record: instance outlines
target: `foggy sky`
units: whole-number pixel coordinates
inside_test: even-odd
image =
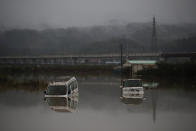
[[[195,6],[196,4],[196,0],[0,0],[0,27],[19,28],[66,28],[72,26],[89,26],[96,25],[115,24],[119,24],[131,22],[150,22],[153,16],[156,16],[159,23],[170,23],[174,24],[179,23],[196,23],[196,10]]]

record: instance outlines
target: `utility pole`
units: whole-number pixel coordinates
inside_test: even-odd
[[[128,60],[128,54],[129,56],[128,49],[128,42],[126,42],[126,60]]]
[[[154,16],[153,19],[153,23],[152,27],[153,25],[152,34],[152,39],[151,43],[152,41],[151,45],[151,49],[152,53],[158,52],[157,51],[157,38],[156,25],[156,21]]]
[[[120,52],[121,66],[121,86],[122,84],[122,80],[123,72],[122,74],[123,70],[123,43],[120,43]]]

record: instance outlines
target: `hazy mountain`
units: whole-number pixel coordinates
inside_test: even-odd
[[[50,29],[38,31],[38,30],[23,29],[19,29],[5,30],[0,31],[0,55],[47,55],[78,54],[101,53],[119,53],[119,43],[124,43],[124,47],[128,46],[128,52],[150,52],[151,39],[152,29],[152,23],[129,23],[131,24],[123,25],[95,26],[79,28],[55,29]],[[191,39],[196,37],[196,25],[185,24],[183,25],[158,25],[157,30],[158,46],[161,51],[179,51],[183,51],[183,49],[186,49],[186,51],[192,51],[194,45],[195,39]],[[190,40],[192,44],[189,44]],[[185,46],[186,48],[181,48]]]
[[[165,52],[196,52],[196,35],[193,37],[186,38],[174,40],[167,43],[163,45],[160,45],[160,48],[162,48],[162,51]]]

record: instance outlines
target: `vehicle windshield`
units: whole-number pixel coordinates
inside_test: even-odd
[[[55,97],[57,98],[47,98],[47,102],[49,106],[67,106],[67,99],[65,98],[61,98]]]
[[[141,87],[142,85],[142,84],[141,80],[126,80],[123,82],[123,86],[126,87]]]
[[[66,86],[60,85],[62,86],[49,86],[47,92],[48,95],[66,95],[67,91],[67,90]]]

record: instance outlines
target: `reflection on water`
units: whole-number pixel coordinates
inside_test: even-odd
[[[50,108],[51,109],[58,112],[74,112],[76,109],[78,105],[78,96],[74,96],[76,97],[49,97],[45,98],[45,99],[47,103]]]
[[[184,130],[195,131],[196,125],[195,126],[196,116],[196,105],[195,101],[196,97],[196,90],[189,91],[181,89],[171,88],[171,84],[165,84],[164,87],[153,90],[147,90],[146,89],[142,100],[130,99],[124,103],[119,99],[120,95],[120,79],[112,77],[90,77],[86,78],[77,78],[80,91],[79,103],[78,98],[68,99],[48,99],[44,101],[43,92],[30,92],[27,90],[10,90],[0,92],[0,131],[13,131],[17,130],[24,131],[44,131],[55,130],[62,131],[66,130],[70,131],[74,131],[78,130],[83,131],[117,131],[122,130],[145,131],[186,131]],[[73,111],[75,113],[57,113],[57,111]],[[124,104],[129,103],[131,104]]]
[[[121,99],[122,102],[126,104],[141,104],[143,101],[143,99],[139,98],[125,98]]]

